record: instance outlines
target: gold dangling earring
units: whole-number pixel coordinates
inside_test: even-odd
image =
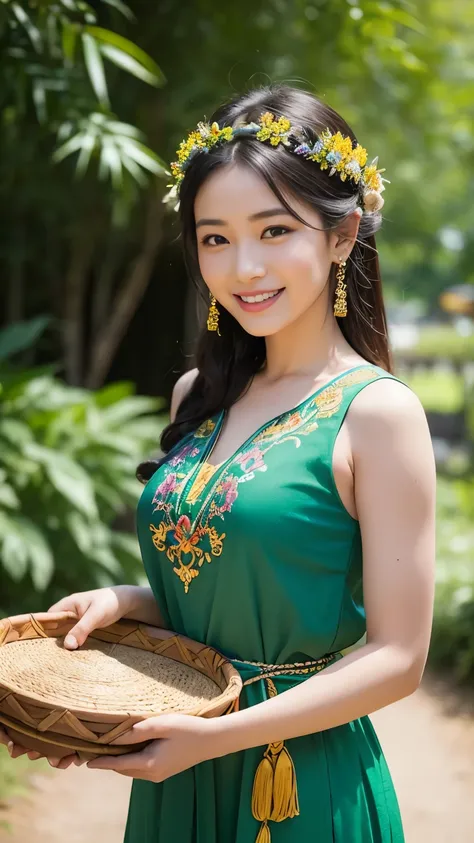
[[[219,324],[219,311],[216,304],[216,300],[214,296],[210,294],[210,304],[207,321],[207,331],[217,331],[217,333],[220,337]]]
[[[336,275],[337,281],[337,285],[335,291],[334,313],[335,317],[343,317],[347,316],[347,307],[346,284],[344,283],[345,273],[346,261],[341,261]]]

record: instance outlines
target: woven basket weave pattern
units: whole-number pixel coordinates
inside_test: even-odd
[[[23,746],[38,746],[38,740],[62,747],[62,754],[76,750],[84,758],[107,753],[120,754],[137,749],[137,745],[109,747],[109,743],[124,733],[136,722],[152,715],[173,711],[202,716],[217,716],[233,709],[240,693],[242,681],[237,671],[222,655],[212,648],[178,635],[124,619],[104,629],[93,631],[82,649],[71,651],[64,650],[62,639],[76,622],[71,616],[60,613],[16,617],[0,621],[0,720],[10,733],[21,733]]]

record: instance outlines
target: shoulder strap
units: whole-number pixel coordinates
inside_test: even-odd
[[[409,389],[408,385],[392,374],[378,366],[367,364],[340,377],[319,396],[317,418],[326,429],[326,438],[328,446],[328,455],[332,462],[333,447],[348,410],[354,398],[367,386],[376,380],[387,378],[403,383]],[[327,419],[323,423],[322,419]]]

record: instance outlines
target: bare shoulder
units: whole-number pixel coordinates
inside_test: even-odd
[[[394,448],[393,455],[397,451],[396,445],[410,444],[411,450],[419,444],[431,450],[431,440],[425,411],[419,399],[412,389],[400,381],[389,378],[381,378],[365,386],[352,401],[347,418],[348,428],[353,446],[358,452],[368,449],[381,453],[388,447]]]
[[[172,394],[170,412],[170,416],[172,421],[175,419],[179,406],[191,388],[199,372],[197,368],[195,368],[184,373],[175,383]]]

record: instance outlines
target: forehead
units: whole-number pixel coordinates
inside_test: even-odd
[[[230,210],[244,211],[247,216],[265,207],[271,207],[280,204],[278,199],[263,178],[247,167],[240,164],[234,163],[219,168],[210,175],[199,189],[195,201],[195,211],[196,219],[200,216],[207,216],[210,209],[214,215],[229,217]]]
[[[239,163],[231,163],[213,172],[201,186],[196,196],[194,208],[196,222],[201,218],[219,218],[230,223],[247,222],[248,218],[265,210],[283,207],[281,200],[277,197],[264,179],[249,167]],[[283,189],[282,193],[291,208],[305,221],[311,226],[320,227],[322,223],[320,215],[315,209]]]

